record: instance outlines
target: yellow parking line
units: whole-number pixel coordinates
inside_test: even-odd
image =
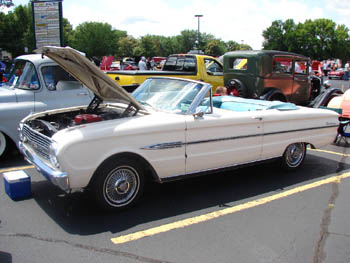
[[[186,227],[191,225],[196,224],[217,218],[226,215],[231,214],[254,207],[258,206],[283,198],[314,188],[324,185],[332,183],[339,183],[343,179],[350,177],[350,173],[345,173],[340,175],[331,177],[326,179],[305,185],[270,196],[259,199],[242,204],[232,207],[221,210],[198,216],[182,220],[145,230],[114,238],[110,240],[115,244],[120,244],[140,239],[144,237],[152,236],[158,234],[172,230]]]
[[[350,154],[347,154],[335,152],[326,150],[316,149],[310,149],[308,150],[314,151],[327,153],[337,155],[348,157],[350,156]]]
[[[22,170],[34,168],[34,166],[32,165],[26,165],[28,166],[23,166],[10,168],[0,169],[0,173],[9,172],[11,171]]]

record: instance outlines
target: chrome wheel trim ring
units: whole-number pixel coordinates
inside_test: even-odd
[[[286,162],[289,167],[297,167],[302,161],[304,157],[305,153],[305,147],[303,143],[297,143],[289,145],[286,151],[286,157],[285,155]]]
[[[139,176],[138,172],[132,167],[128,166],[121,166],[114,169],[109,173],[104,182],[103,188],[103,192],[104,198],[108,204],[115,207],[119,207],[124,206],[130,203],[136,196],[139,190],[140,185]]]

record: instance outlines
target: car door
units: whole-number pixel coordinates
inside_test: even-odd
[[[16,96],[17,102],[18,108],[17,106],[16,113],[18,110],[18,118],[22,119],[22,118],[31,113],[35,111],[35,107],[34,102],[35,93],[40,89],[40,84],[38,80],[38,76],[34,66],[31,62],[24,60],[16,61],[15,68],[16,72],[13,76],[14,80],[13,81],[13,85]]]
[[[286,96],[288,100],[291,100],[293,96],[293,78],[292,69],[293,59],[290,57],[276,56],[273,58],[272,65],[272,72],[271,77],[267,78],[264,79],[264,87],[269,88],[276,88],[278,89]]]
[[[257,161],[260,157],[262,149],[263,119],[259,112],[236,112],[228,110],[214,109],[214,113],[204,114],[203,117],[195,117],[191,115],[186,116],[186,174],[202,171],[225,167]]]
[[[311,85],[311,83],[308,76],[310,75],[308,73],[309,69],[309,65],[308,61],[304,60],[295,60],[294,63],[294,69],[293,73],[294,77],[293,82],[293,86],[292,101],[297,104],[301,104],[306,102],[309,100]]]
[[[202,80],[209,83],[215,88],[219,86],[223,86],[224,84],[223,73],[223,69],[222,65],[215,60],[210,58],[205,58],[204,60],[205,70],[203,73],[204,78]]]
[[[73,106],[88,105],[92,99],[93,95],[90,91],[57,65],[42,65],[39,70],[39,73],[42,83],[40,91],[35,93],[35,111],[40,111],[60,108]]]

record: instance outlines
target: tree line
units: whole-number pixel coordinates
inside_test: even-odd
[[[85,22],[78,25],[74,30],[68,19],[63,18],[64,46],[69,46],[85,53],[90,58],[94,57],[99,58],[106,55],[112,55],[116,57],[139,57],[168,56],[169,54],[186,53],[194,48],[198,35],[197,30],[184,30],[178,35],[169,37],[154,35],[146,35],[136,39],[125,31],[114,29],[109,23],[91,22]],[[293,52],[307,56],[313,59],[323,60],[330,58],[339,58],[343,60],[348,60],[350,55],[350,46],[349,29],[344,25],[339,25],[328,19],[307,20],[303,23],[296,23],[291,19],[284,21],[279,20],[273,21],[271,25],[261,33],[264,38],[263,49],[279,50]],[[33,28],[33,22],[31,4],[25,6],[20,5],[7,14],[0,13],[0,47],[9,52],[15,57],[24,53],[26,47],[30,53],[35,48]],[[240,44],[234,41],[223,41],[210,34],[200,33],[199,49],[212,56],[219,56],[229,51],[240,50],[252,50],[248,44]]]
[[[303,23],[296,24],[291,18],[285,21],[277,20],[272,22],[272,25],[263,31],[264,42],[263,43],[263,48],[276,50],[293,52],[304,55],[316,60],[323,60],[337,58],[347,61],[350,59],[350,42],[349,29],[344,25],[338,25],[331,20],[322,18],[323,19],[307,20]]]
[[[138,39],[131,36],[125,31],[114,29],[109,23],[91,22],[85,22],[78,25],[74,30],[67,18],[62,19],[64,46],[69,46],[85,53],[89,57],[95,57],[100,58],[106,55],[113,55],[117,57],[135,57],[144,56],[148,57],[159,56],[166,56],[177,53],[186,53],[194,48],[198,33],[196,30],[183,30],[180,35],[169,37],[154,35],[145,35]],[[0,47],[9,52],[15,57],[24,53],[25,47],[31,52],[35,48],[33,28],[32,9],[30,3],[26,6],[19,5],[11,12],[7,14],[0,13]],[[240,44],[234,41],[225,42],[215,38],[212,34],[200,33],[199,49],[212,56],[218,56],[228,51],[235,50],[242,50],[251,49],[250,45]]]

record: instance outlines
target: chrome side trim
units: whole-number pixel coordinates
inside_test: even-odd
[[[141,149],[146,150],[155,150],[164,149],[179,148],[183,146],[184,144],[183,142],[179,141],[178,142],[160,143],[142,147]]]
[[[262,136],[269,136],[279,134],[298,132],[302,131],[313,130],[338,127],[338,125],[329,125],[331,126],[326,126],[309,128],[290,130],[273,132],[269,133],[261,133],[248,135],[225,137],[213,139],[194,141],[187,142],[187,143],[179,141],[175,142],[169,142],[150,145],[142,147],[141,148],[141,149],[146,150],[161,150],[166,149],[177,148],[189,145],[199,144],[206,143],[222,141],[234,140],[248,138]]]

